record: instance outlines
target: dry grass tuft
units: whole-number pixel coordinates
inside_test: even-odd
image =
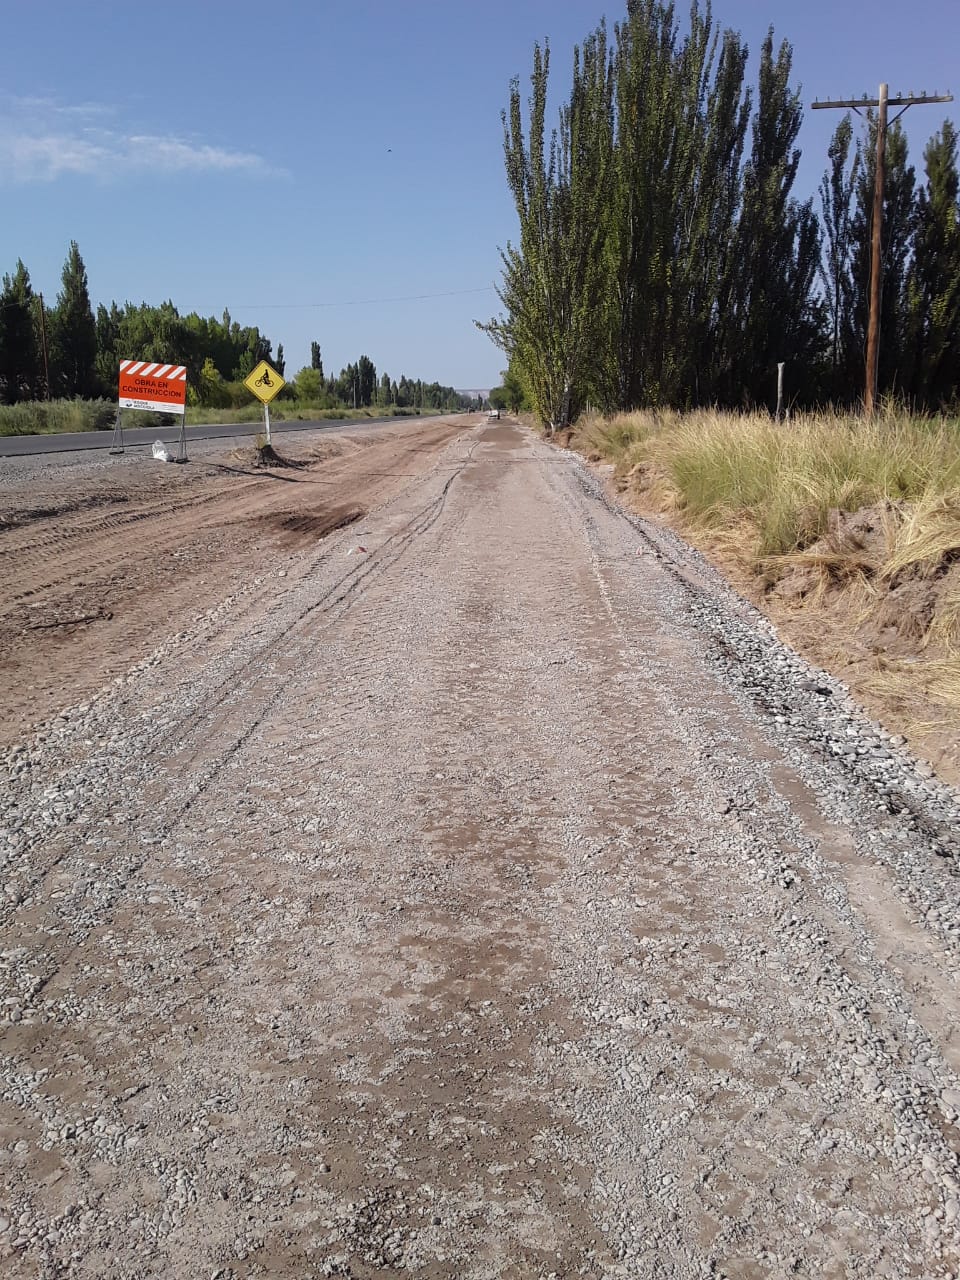
[[[932,661],[903,660],[884,664],[884,668],[865,681],[864,686],[868,692],[897,707],[903,713],[908,731],[920,734],[946,728],[955,732],[960,708],[960,661],[949,658]]]
[[[905,514],[890,552],[880,571],[883,578],[892,579],[907,570],[915,570],[925,575],[937,572],[947,563],[960,555],[960,489],[947,493],[925,491]]]
[[[876,655],[868,692],[906,706],[905,717],[917,725],[943,725],[960,707],[960,421],[944,417],[918,419],[890,405],[873,421],[823,412],[779,425],[767,417],[702,411],[686,414],[651,412],[583,420],[578,426],[574,446],[613,464],[616,485],[648,511],[667,514],[708,552],[739,570],[796,615],[800,630],[829,615],[834,635],[846,632],[867,656]]]

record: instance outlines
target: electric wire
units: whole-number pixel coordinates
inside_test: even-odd
[[[492,292],[496,289],[492,285],[478,288],[412,295],[406,295],[363,299],[293,303],[238,304],[227,310],[305,309],[373,305],[396,302],[416,301]]]

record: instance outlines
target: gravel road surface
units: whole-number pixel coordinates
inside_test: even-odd
[[[0,1264],[6,1277],[368,1278],[767,1277],[956,1277],[960,1268],[960,900],[958,799],[855,708],[842,687],[805,664],[679,540],[617,510],[583,462],[506,423],[448,428],[364,494],[365,514],[347,527],[276,525],[267,568],[237,518],[238,556],[201,520],[188,546],[208,549],[207,573],[153,587],[163,605],[139,650],[116,632],[104,652],[75,632],[88,682],[69,708],[69,681],[34,691],[51,719],[35,732],[24,695],[0,762],[0,1036]],[[181,508],[172,489],[146,530],[163,559]],[[136,550],[117,551],[102,582],[121,598]],[[303,518],[320,487],[296,490]],[[356,500],[344,477],[336,501]]]

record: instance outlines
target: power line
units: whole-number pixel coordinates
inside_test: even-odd
[[[282,303],[236,304],[226,310],[304,309],[374,305],[395,302],[402,302],[471,295],[496,291],[493,285],[478,288],[416,295],[407,295],[354,300],[326,301],[299,303]],[[25,305],[19,301],[0,303],[0,309],[10,308]]]
[[[358,306],[433,299],[483,293],[495,291],[494,286],[416,295],[408,295],[354,300],[326,301],[299,303],[238,304],[227,310],[303,309]]]

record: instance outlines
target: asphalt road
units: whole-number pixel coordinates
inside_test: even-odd
[[[0,437],[0,456],[16,456],[95,449],[110,449],[114,434],[112,429],[102,431],[25,435]],[[303,421],[284,421],[270,424],[272,437],[289,432],[310,431],[348,427],[355,428],[393,422],[415,422],[423,419],[385,417],[381,418]],[[254,435],[263,429],[260,421],[237,424],[195,424],[187,427],[188,447],[191,440],[230,438]],[[175,446],[179,438],[179,426],[123,429],[124,446],[149,445],[158,439]]]

